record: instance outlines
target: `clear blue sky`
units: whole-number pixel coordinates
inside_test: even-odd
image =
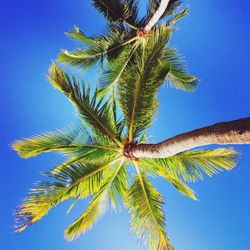
[[[73,109],[67,100],[47,83],[45,76],[50,63],[62,48],[72,49],[77,46],[65,37],[64,32],[70,30],[74,24],[78,24],[89,35],[99,34],[104,28],[104,20],[92,8],[89,0],[42,0],[30,1],[7,0],[1,1],[0,16],[0,79],[0,164],[1,168],[0,181],[1,198],[0,205],[0,241],[2,250],[131,250],[148,249],[137,244],[135,237],[129,232],[129,219],[126,213],[106,215],[87,235],[71,243],[65,243],[62,231],[82,212],[86,205],[82,203],[74,209],[70,215],[65,214],[69,203],[58,206],[38,224],[34,225],[21,235],[14,234],[12,212],[34,182],[41,179],[40,172],[55,166],[61,159],[53,154],[49,154],[23,161],[10,149],[9,144],[15,139],[30,136],[37,133],[62,127],[75,119]],[[191,0],[184,2],[191,7],[190,15],[181,22],[171,42],[186,56],[189,71],[202,79],[198,90],[193,94],[167,88],[163,88],[159,95],[161,106],[157,121],[151,130],[152,140],[156,142],[181,132],[222,121],[232,120],[250,115],[250,96],[249,73],[250,63],[249,1],[219,0],[200,1]],[[157,185],[164,195],[166,203],[165,207],[168,221],[168,232],[176,250],[248,250],[250,245],[250,145],[236,147],[242,154],[241,162],[234,171],[221,174],[192,185],[200,200],[196,202],[182,196],[165,182],[159,181]]]

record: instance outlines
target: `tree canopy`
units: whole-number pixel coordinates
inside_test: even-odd
[[[188,13],[187,9],[178,11],[181,1],[177,0],[170,0],[168,6],[156,25],[149,30],[143,29],[147,24],[159,7],[160,1],[156,0],[150,0],[146,14],[142,19],[138,15],[138,4],[136,0],[93,0],[93,6],[106,18],[108,27],[107,32],[96,37],[88,37],[77,27],[68,33],[69,37],[82,43],[82,48],[71,52],[64,50],[59,55],[56,62],[51,65],[48,74],[48,79],[53,87],[63,93],[74,106],[79,120],[77,124],[14,142],[13,147],[22,158],[29,158],[47,152],[56,152],[68,158],[54,169],[45,173],[46,181],[39,182],[35,187],[30,190],[30,194],[17,209],[16,214],[18,222],[17,232],[21,232],[27,227],[41,219],[54,207],[67,200],[72,200],[69,212],[79,200],[91,197],[89,205],[82,215],[65,230],[65,236],[67,240],[73,240],[89,230],[102,215],[109,209],[120,210],[124,207],[130,215],[130,223],[133,231],[139,239],[148,243],[151,249],[174,249],[166,232],[167,224],[164,211],[164,200],[162,196],[153,184],[154,178],[159,177],[164,178],[182,194],[192,199],[197,200],[195,192],[188,187],[187,183],[202,180],[204,175],[212,176],[223,170],[232,170],[238,162],[238,154],[233,148],[223,148],[204,150],[192,150],[161,159],[145,157],[139,159],[133,156],[130,149],[137,144],[148,142],[147,130],[153,123],[158,107],[157,94],[161,85],[167,82],[171,86],[184,91],[194,91],[197,85],[197,78],[188,74],[183,64],[183,57],[169,43],[177,21]],[[86,70],[96,64],[102,65],[103,69],[98,86],[94,90],[93,85],[86,84],[83,79],[79,79],[64,69],[59,63],[82,70]]]

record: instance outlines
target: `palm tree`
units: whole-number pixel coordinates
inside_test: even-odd
[[[165,231],[166,223],[163,208],[163,198],[151,182],[151,178],[159,176],[164,178],[172,184],[181,193],[191,198],[196,199],[195,193],[187,186],[185,182],[198,180],[203,178],[203,172],[211,176],[224,169],[229,171],[237,164],[237,152],[231,148],[222,148],[211,150],[194,150],[180,153],[164,158],[136,157],[132,151],[135,147],[135,140],[139,146],[148,141],[144,131],[151,123],[157,107],[155,93],[157,88],[164,79],[159,79],[157,67],[148,67],[144,62],[144,69],[139,62],[133,67],[134,71],[126,78],[128,86],[124,86],[118,91],[119,97],[117,106],[116,98],[111,101],[98,98],[98,89],[91,94],[89,86],[66,73],[55,64],[51,66],[48,76],[50,83],[57,89],[65,94],[75,107],[79,116],[79,123],[73,126],[18,141],[13,144],[13,148],[24,158],[32,157],[44,152],[50,152],[55,151],[69,158],[51,171],[44,174],[53,181],[40,182],[37,187],[31,189],[30,194],[17,210],[18,232],[22,232],[26,227],[36,222],[48,213],[50,209],[60,203],[70,199],[74,200],[68,211],[70,211],[78,200],[93,196],[89,206],[81,216],[65,230],[66,239],[71,240],[90,229],[99,217],[105,212],[108,207],[119,210],[124,205],[131,217],[131,226],[137,237],[150,243],[151,249],[173,249]],[[141,91],[132,91],[130,87],[134,83]],[[146,61],[151,58],[149,54],[143,57]]]
[[[72,76],[53,63],[48,74],[48,79],[53,87],[64,93],[74,106],[77,111],[79,122],[66,128],[46,133],[15,142],[12,147],[24,158],[32,157],[44,152],[58,152],[68,159],[52,170],[44,174],[49,180],[38,183],[36,187],[30,190],[30,194],[16,210],[17,224],[17,231],[22,232],[25,228],[41,219],[56,205],[69,199],[73,200],[70,211],[78,201],[90,196],[92,199],[88,207],[79,218],[68,227],[65,232],[66,239],[73,240],[90,229],[97,220],[108,208],[119,210],[125,206],[131,217],[130,226],[139,239],[149,243],[150,249],[167,250],[173,249],[166,231],[166,220],[163,206],[164,202],[162,196],[152,184],[152,180],[157,177],[163,177],[182,194],[196,200],[196,194],[185,183],[203,179],[204,174],[211,176],[223,170],[232,170],[238,162],[238,154],[233,148],[220,148],[211,150],[193,150],[194,147],[212,144],[232,144],[249,143],[250,118],[215,125],[183,134],[167,140],[159,144],[146,144],[148,140],[146,131],[151,125],[158,106],[156,94],[160,86],[167,80],[173,85],[182,89],[193,89],[195,78],[187,75],[183,67],[179,56],[174,49],[166,47],[171,31],[168,26],[162,25],[151,30],[135,51],[119,76],[119,84],[114,85],[116,90],[109,98],[100,96],[100,89],[90,90],[90,86]],[[106,15],[108,19],[112,18],[112,25],[120,27],[126,25],[133,28],[135,24],[131,15],[126,16],[123,12],[116,16],[109,10],[99,8]],[[117,65],[123,65],[119,59],[130,47],[126,46],[117,54],[112,54],[113,59],[107,58],[108,67],[114,63],[108,74],[112,75],[117,60]],[[96,39],[89,38],[76,29],[71,36],[90,44]],[[134,3],[134,1],[112,1],[112,5],[120,3]],[[108,1],[93,1],[100,6],[106,6],[100,4]],[[82,64],[86,66],[92,65],[91,60]],[[151,1],[151,5],[157,3],[155,10],[159,5],[158,1]],[[147,20],[154,20],[152,12]],[[126,8],[119,5],[122,12]],[[82,65],[78,60],[75,64]],[[88,49],[82,51],[84,54]]]
[[[85,70],[97,63],[101,64],[104,68],[104,71],[100,78],[101,89],[99,95],[103,96],[115,92],[122,78],[130,64],[133,63],[137,53],[142,54],[146,44],[156,33],[164,43],[160,49],[164,52],[166,45],[168,45],[170,38],[174,30],[174,23],[189,13],[187,8],[179,12],[177,10],[181,2],[180,0],[162,0],[160,4],[158,0],[150,0],[146,16],[140,19],[138,16],[138,3],[134,0],[128,0],[124,1],[120,0],[111,1],[107,0],[93,0],[93,5],[106,19],[108,24],[107,33],[94,37],[88,37],[81,31],[79,27],[75,27],[71,32],[67,33],[69,37],[81,43],[83,48],[70,52],[64,49],[58,57],[58,61]],[[193,76],[188,75],[183,69],[177,68],[178,66],[174,64],[169,65],[169,69],[166,73],[166,78],[171,79],[173,86],[190,91],[194,90],[197,84],[197,79]]]

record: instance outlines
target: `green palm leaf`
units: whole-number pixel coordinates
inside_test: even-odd
[[[79,163],[72,165],[66,169],[64,169],[59,173],[51,173],[45,174],[57,180],[57,182],[41,182],[37,183],[37,187],[30,190],[30,196],[25,198],[21,206],[19,206],[16,212],[17,224],[17,232],[21,232],[31,225],[38,221],[43,217],[54,207],[58,204],[67,200],[71,198],[81,199],[93,194],[98,191],[101,186],[102,181],[108,173],[108,167],[116,162],[120,157],[120,156],[102,165],[88,165]]]
[[[109,189],[108,193],[108,197],[112,206],[112,208],[116,211],[121,211],[123,207],[126,203],[127,194],[129,187],[129,177],[128,172],[125,166],[125,164],[119,171],[116,176],[117,177],[113,180],[112,184]]]
[[[166,64],[169,64],[170,70],[166,78],[167,82],[168,81],[169,85],[175,88],[187,91],[193,91],[196,89],[198,82],[197,78],[193,76],[191,76],[187,74],[184,66],[183,65],[183,60],[181,55],[177,53],[176,49],[170,48],[166,48],[164,54],[165,52],[165,56]]]
[[[166,178],[181,194],[182,194],[194,200],[197,200],[197,198],[193,190],[191,189],[184,183],[177,178],[174,177],[170,175],[166,175],[162,177]]]
[[[93,5],[97,10],[99,12],[104,15],[105,18],[110,22],[125,22],[134,25],[136,25],[136,21],[138,13],[138,10],[137,1],[133,0],[124,0],[126,1],[119,0],[115,0],[111,1],[107,0],[93,0]]]
[[[70,37],[72,37],[78,40],[85,41],[83,42],[89,46],[84,49],[78,49],[72,52],[66,51],[68,50],[63,50],[59,55],[57,59],[59,62],[64,63],[68,65],[75,66],[79,67],[83,69],[87,69],[97,63],[102,63],[107,58],[115,58],[122,50],[126,45],[131,43],[136,40],[135,33],[130,30],[122,30],[115,26],[108,29],[108,33],[102,36],[99,36],[95,38],[88,38],[81,32],[79,30],[69,33]]]
[[[64,184],[55,182],[51,183],[47,182],[42,182],[38,184],[38,187],[30,190],[31,195],[23,200],[23,204],[17,208],[16,213],[16,222],[17,232],[21,232],[31,225],[38,221],[47,214],[49,210],[53,207],[54,201],[57,197],[61,195],[61,194],[65,188]]]
[[[118,174],[124,166],[122,160],[119,164],[115,165],[114,169],[112,169],[105,179],[102,181],[102,185],[99,190],[95,195],[88,207],[86,211],[72,224],[65,230],[65,236],[67,240],[72,240],[79,237],[82,233],[84,233],[90,229],[98,218],[105,212],[108,205],[108,195],[109,189],[112,185]]]
[[[138,165],[136,166],[138,174],[135,177],[128,194],[127,204],[131,218],[131,225],[132,229],[136,234],[138,238],[144,241],[149,241],[150,245],[150,249],[166,249],[167,246],[169,250],[172,249],[171,245],[167,236],[165,232],[166,221],[165,220],[163,208],[163,198],[153,185],[149,181],[140,171]]]
[[[65,169],[77,163],[90,164],[100,164],[110,160],[114,158],[121,153],[121,150],[111,150],[107,148],[86,146],[87,149],[71,157],[67,160],[59,165],[52,171],[50,172],[55,173],[59,173]]]
[[[102,180],[106,178],[107,175],[112,164],[115,164],[121,157],[120,155],[102,164],[87,164],[77,163],[66,168],[59,172],[49,173],[48,172],[48,176],[52,177],[64,183],[67,183],[67,187],[64,191],[62,195],[58,199],[59,202],[63,201],[72,197],[76,197],[82,199],[88,196],[93,194],[98,191],[101,185]]]
[[[131,141],[135,137],[142,131],[151,125],[153,117],[158,105],[156,98],[156,93],[159,87],[164,81],[169,71],[169,65],[159,65],[159,60],[164,58],[163,50],[169,40],[171,32],[167,29],[163,27],[154,31],[141,47],[141,51],[137,51],[135,59],[124,71],[123,76],[120,81],[118,93],[119,103],[124,114],[126,122],[129,128],[129,136]]]
[[[178,12],[171,17],[167,22],[167,26],[173,26],[174,22],[175,23],[182,18],[189,14],[189,9],[187,8],[183,9],[182,11]]]
[[[162,177],[165,179],[172,185],[182,194],[190,198],[195,200],[197,199],[195,194],[193,190],[191,189],[184,183],[178,178],[174,175],[170,173],[166,167],[162,167],[162,165],[157,163],[155,159],[150,159],[144,158],[146,159],[141,159],[141,167],[142,165],[144,171],[150,175],[154,177],[157,175]]]
[[[163,15],[164,16],[172,15],[178,8],[182,3],[182,0],[170,0],[166,10]]]
[[[115,137],[119,133],[114,126],[115,121],[112,121],[110,112],[110,108],[108,102],[102,104],[102,100],[97,99],[98,90],[97,89],[92,98],[91,99],[89,87],[85,87],[77,81],[74,77],[70,78],[69,75],[64,72],[54,64],[50,68],[48,79],[53,86],[65,94],[73,104],[76,108],[81,116],[80,116],[85,122],[96,134],[100,133],[104,136],[108,137],[112,141],[122,147],[122,143]]]
[[[89,68],[99,61],[103,61],[104,60],[104,56],[107,52],[107,48],[106,50],[105,47],[98,44],[94,47],[88,50],[78,49],[72,52],[70,52],[66,50],[61,51],[61,52],[57,58],[58,62],[65,63],[72,66],[78,66],[85,69],[85,68]]]
[[[232,170],[236,165],[238,161],[238,153],[234,149],[230,148],[217,148],[219,149],[207,150],[197,150],[184,152],[167,158],[161,159],[148,159],[152,164],[156,164],[160,167],[165,169],[170,175],[184,180],[185,181],[195,181],[199,179],[203,179],[202,171],[209,176],[211,176],[223,170]]]
[[[132,63],[135,52],[139,45],[139,40],[132,45],[127,45],[123,50],[118,57],[113,60],[110,60],[108,64],[108,70],[105,71],[101,77],[101,79],[100,84],[101,82],[102,89],[99,94],[101,97],[116,91],[115,91],[119,83],[121,78],[122,78],[124,73],[126,72],[126,68]]]
[[[69,37],[75,40],[80,42],[84,45],[93,45],[91,44],[95,43],[95,39],[91,37],[86,36],[80,29],[80,27],[76,26],[74,26],[73,30],[69,32],[66,33],[68,37]]]
[[[113,1],[103,0],[94,0],[93,2],[93,6],[95,7],[97,11],[104,15],[110,22],[114,22],[122,18],[123,14],[123,10],[122,1],[117,0]]]
[[[80,237],[81,234],[85,233],[92,228],[93,225],[96,221],[99,218],[106,212],[107,208],[107,194],[108,193],[104,192],[99,195],[100,196],[95,196],[95,197],[89,205],[86,211],[72,224],[65,230],[65,237],[67,241],[71,241],[79,237]]]
[[[23,158],[29,158],[37,155],[44,152],[48,152],[57,151],[61,152],[65,154],[74,154],[79,151],[82,152],[91,147],[89,139],[90,137],[88,132],[83,126],[77,125],[79,126],[69,126],[63,129],[58,130],[49,132],[29,138],[24,139],[16,141],[12,144],[12,148],[17,151],[19,155]]]

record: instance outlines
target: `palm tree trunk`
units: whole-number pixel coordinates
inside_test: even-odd
[[[167,157],[172,156],[181,152],[192,149],[196,147],[201,146],[216,144],[250,144],[250,117],[241,119],[228,122],[223,122],[184,133],[163,141],[157,144],[143,144],[135,145],[131,151],[132,155],[137,158],[143,157],[154,158],[163,158]]]
[[[150,31],[152,27],[156,24],[161,17],[165,11],[168,5],[169,1],[170,0],[162,0],[159,6],[159,7],[147,24],[144,29],[146,32]]]

